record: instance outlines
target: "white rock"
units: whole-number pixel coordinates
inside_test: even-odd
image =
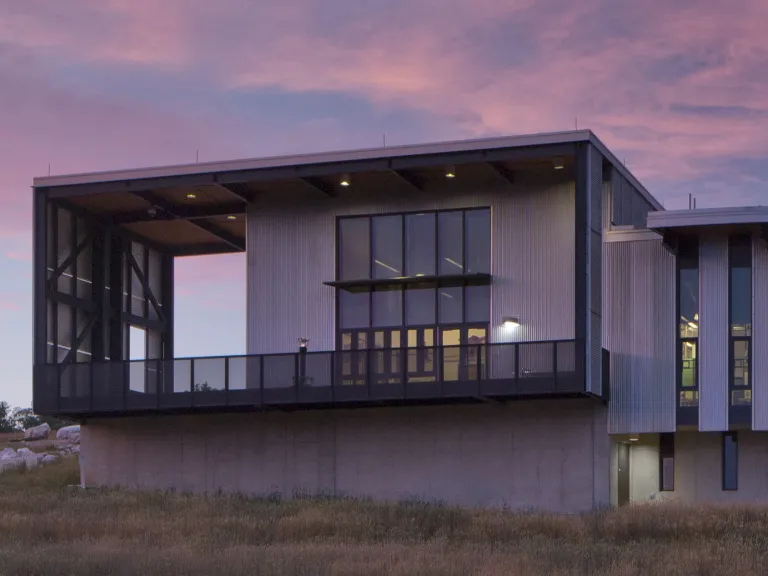
[[[0,452],[0,460],[5,460],[17,458],[17,454],[15,450],[12,448],[6,448],[1,451]]]
[[[80,443],[80,425],[72,425],[61,428],[57,431],[56,438],[58,440],[65,440],[74,443]]]
[[[41,462],[42,464],[46,464],[54,462],[58,460],[58,456],[56,456],[51,454],[47,454],[42,458]]]
[[[24,447],[18,449],[17,454],[20,457],[27,457],[33,455],[37,456],[28,448]]]
[[[12,469],[17,468],[24,464],[24,459],[16,457],[17,458],[11,458],[0,460],[0,473]]]
[[[41,425],[29,428],[24,431],[24,440],[37,440],[46,439],[50,432],[50,426],[46,423],[41,424]]]
[[[75,454],[79,454],[80,452],[80,447],[79,445],[75,445],[70,448],[70,453]]]

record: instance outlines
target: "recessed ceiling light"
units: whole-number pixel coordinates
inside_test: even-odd
[[[564,168],[564,164],[562,160],[563,159],[557,158],[553,161],[553,166],[555,170],[560,170]]]
[[[227,220],[236,220],[236,216],[234,215],[228,215],[227,218]]]
[[[340,181],[340,185],[346,187],[350,186],[351,181],[350,176],[349,174],[343,174]]]
[[[448,166],[447,165],[445,174],[446,178],[455,178],[455,170],[454,166]]]
[[[190,199],[194,199],[197,197],[196,193],[192,192],[188,192],[186,195],[186,198]]]

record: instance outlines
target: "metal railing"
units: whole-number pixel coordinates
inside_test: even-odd
[[[578,340],[559,341],[320,352],[241,356],[186,358],[167,360],[115,361],[63,364],[36,365],[34,379],[34,409],[40,413],[78,414],[179,409],[301,405],[325,405],[382,402],[553,395],[584,392],[583,345]]]

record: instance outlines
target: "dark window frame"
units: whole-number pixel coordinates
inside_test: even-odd
[[[698,417],[698,399],[700,376],[700,352],[698,332],[696,336],[682,336],[680,327],[682,315],[681,304],[681,285],[682,271],[695,269],[699,277],[698,284],[700,289],[700,273],[699,242],[697,237],[690,237],[683,240],[682,245],[678,244],[678,253],[676,265],[676,294],[675,311],[676,351],[676,405],[678,413],[678,420],[690,424],[696,424]],[[696,345],[695,372],[695,387],[683,387],[683,348],[686,342]],[[695,406],[681,406],[681,397],[684,392],[696,392],[697,400]],[[701,307],[697,297],[697,308]],[[680,418],[684,414],[690,418]],[[695,261],[695,267],[689,265]],[[692,417],[695,421],[687,421]],[[688,321],[695,321],[693,318]]]
[[[661,433],[659,436],[659,491],[675,491],[675,437],[674,433]],[[672,467],[670,483],[671,487],[665,487],[665,475],[664,460],[671,458],[673,463]]]
[[[721,454],[722,452],[721,476],[722,474],[722,491],[738,491],[738,467],[739,463],[738,452],[738,433],[734,431],[722,432]],[[733,462],[728,462],[728,446],[729,440],[732,444],[733,448]],[[730,466],[733,471],[733,485],[729,484],[729,478],[728,469]]]
[[[752,393],[752,372],[753,358],[752,335],[753,328],[751,322],[754,311],[752,306],[753,286],[752,238],[748,235],[731,235],[728,240],[728,335],[729,339],[728,354],[729,375],[728,380],[728,408],[749,408],[752,403],[751,396],[749,403],[736,405],[733,400],[734,392],[748,391]],[[738,336],[733,336],[733,272],[734,268],[746,268],[750,271],[749,289],[750,293],[749,298],[750,329],[749,334]],[[735,380],[735,342],[747,342],[747,386],[737,386]],[[745,262],[748,261],[749,266],[735,265],[734,250],[747,246]]]
[[[342,333],[368,331],[368,343],[376,330],[394,330],[401,329],[405,332],[410,328],[434,328],[436,337],[443,326],[485,327],[490,337],[490,308],[488,321],[469,321],[467,313],[470,288],[477,285],[490,287],[487,282],[475,280],[475,274],[447,275],[439,275],[439,213],[461,212],[462,234],[462,270],[466,270],[465,260],[467,251],[466,224],[466,213],[486,210],[489,214],[489,226],[492,221],[492,211],[490,206],[478,206],[431,210],[417,210],[356,215],[337,216],[335,230],[335,278],[339,282],[341,269],[341,257],[340,230],[342,221],[352,219],[368,219],[369,270],[367,279],[358,279],[370,283],[362,291],[368,294],[368,326],[350,328],[341,326],[340,289],[336,289],[335,300],[336,350],[342,349]],[[435,225],[434,268],[437,275],[433,278],[413,277],[414,283],[398,285],[390,278],[374,279],[374,218],[397,216],[401,216],[401,244],[403,273],[407,264],[406,216],[414,214],[434,214]],[[406,291],[419,284],[432,284],[428,289],[434,290],[434,324],[416,326],[407,324],[406,303]],[[400,323],[387,326],[373,326],[374,310],[373,293],[385,285],[401,292]],[[461,322],[446,323],[440,322],[440,306],[439,289],[446,286],[460,287],[462,291]],[[493,256],[489,253],[489,266]],[[441,283],[441,276],[446,279]],[[489,294],[489,306],[491,298]]]

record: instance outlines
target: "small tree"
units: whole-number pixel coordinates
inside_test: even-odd
[[[4,402],[0,402],[0,433],[5,433],[17,431],[13,419],[13,415],[11,411],[10,407],[8,403],[3,401]]]
[[[25,430],[32,427],[40,425],[42,423],[41,418],[34,414],[31,408],[15,408],[12,415],[12,420],[14,425],[17,430]]]

